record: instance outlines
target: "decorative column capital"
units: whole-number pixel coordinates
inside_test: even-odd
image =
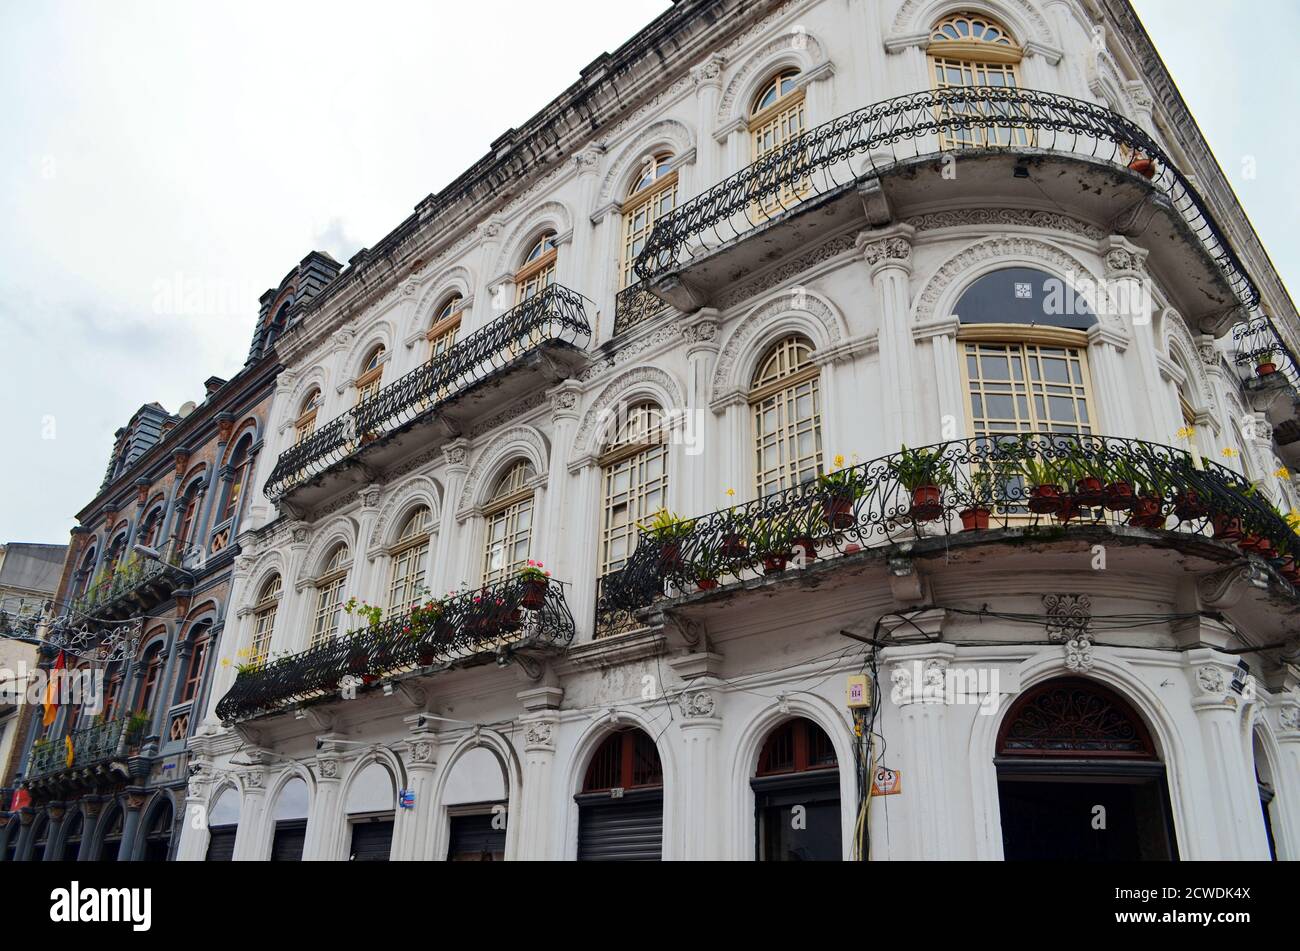
[[[1113,279],[1125,277],[1141,280],[1146,276],[1146,262],[1148,252],[1118,235],[1111,235],[1100,242],[1099,251],[1105,259],[1107,277]]]
[[[683,717],[688,720],[711,719],[717,719],[717,703],[713,693],[707,690],[689,690],[683,692],[679,698],[679,706]]]
[[[723,55],[715,52],[700,63],[690,68],[690,76],[696,87],[720,87],[722,71],[726,61]]]
[[[901,224],[878,231],[860,232],[855,242],[855,246],[870,267],[873,278],[887,269],[899,269],[910,275],[911,271],[911,255],[915,230],[911,225]]]
[[[464,475],[468,470],[468,459],[469,449],[468,440],[458,439],[446,445],[443,450],[444,459],[449,473]]]
[[[548,713],[523,722],[525,733],[525,751],[530,753],[534,752],[555,753],[555,736],[558,723],[558,716],[553,713]]]
[[[578,415],[578,408],[582,391],[580,387],[570,382],[565,382],[548,391],[548,396],[552,413],[552,418],[556,420],[575,420]]]
[[[601,158],[605,151],[604,145],[594,144],[582,149],[573,156],[573,161],[577,172],[580,176],[594,174],[598,171]]]
[[[718,310],[712,308],[702,308],[692,314],[681,328],[682,338],[687,342],[687,354],[689,358],[702,354],[716,354],[719,349],[720,327]]]

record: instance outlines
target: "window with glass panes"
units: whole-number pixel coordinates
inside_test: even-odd
[[[525,256],[522,265],[515,275],[514,280],[517,290],[516,302],[520,303],[534,296],[546,287],[555,282],[557,255],[556,236],[554,232],[548,232],[538,239]]]
[[[423,592],[424,565],[429,549],[429,526],[430,510],[425,506],[420,506],[409,515],[404,523],[397,540],[390,551],[391,565],[388,605],[390,610],[398,610],[412,606],[419,598]]]
[[[380,345],[371,351],[364,364],[361,374],[357,378],[355,382],[358,405],[372,398],[379,392],[382,375],[382,360],[386,351],[384,346]]]
[[[962,339],[961,343],[963,380],[972,434],[978,436],[1006,433],[1049,432],[1089,434],[1093,431],[1093,415],[1090,408],[1090,387],[1085,341],[1076,346],[1026,341],[999,341]]]
[[[436,360],[445,353],[454,345],[460,328],[463,298],[457,294],[450,297],[439,310],[427,335],[430,345],[430,361]]]
[[[309,646],[314,647],[326,642],[336,635],[340,620],[343,588],[346,580],[346,565],[350,550],[346,545],[340,544],[334,548],[315,584],[316,601],[312,632]]]
[[[668,447],[664,438],[661,407],[652,402],[642,402],[628,408],[602,456],[604,499],[601,542],[601,577],[622,568],[637,543],[638,525],[666,506],[668,479],[667,469]]]
[[[1018,66],[1022,54],[1020,48],[1004,27],[989,18],[960,12],[939,22],[932,31],[929,53],[932,77],[935,89],[978,87],[1013,88],[1019,87]],[[1031,133],[1026,127],[1009,123],[991,127],[958,127],[948,129],[941,133],[943,147],[1031,145]],[[966,103],[950,103],[939,109],[940,116],[963,115],[1002,115],[1014,118],[1019,112],[1013,104],[982,101]]]
[[[536,472],[527,461],[519,461],[511,466],[498,482],[486,509],[487,532],[484,565],[484,582],[488,583],[509,577],[526,564],[529,557],[534,501],[534,491],[531,484]]]
[[[678,191],[677,173],[670,170],[672,158],[671,153],[661,153],[648,160],[624,203],[624,238],[620,287],[625,288],[638,282],[632,266],[643,248],[656,221],[675,207]]]
[[[301,443],[313,433],[316,425],[317,413],[321,400],[320,390],[313,390],[304,402],[301,413],[295,422],[295,444]]]
[[[265,584],[259,597],[254,613],[253,635],[251,644],[249,661],[253,663],[264,662],[269,655],[282,584],[280,576],[276,574]]]
[[[790,336],[778,343],[764,356],[754,377],[749,398],[752,412],[755,453],[756,487],[760,496],[809,481],[821,474],[822,456],[819,369],[813,361],[811,344],[805,338]]]
[[[180,702],[187,702],[196,698],[205,671],[211,640],[211,626],[205,622],[196,626],[191,634],[192,645],[186,666],[180,699]]]
[[[789,69],[775,76],[757,96],[752,105],[748,127],[750,136],[752,157],[755,162],[780,149],[807,129],[805,95],[803,89],[798,86],[799,69]],[[764,199],[760,210],[767,214],[774,214],[784,206],[798,201],[809,187],[806,180],[783,185],[779,193]]]

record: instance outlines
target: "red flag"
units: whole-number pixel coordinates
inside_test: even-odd
[[[57,702],[59,677],[58,673],[65,668],[65,656],[63,651],[61,650],[55,663],[51,669],[44,699],[44,708],[43,725],[47,727],[53,723],[57,713]]]
[[[10,804],[9,811],[16,812],[31,804],[31,793],[25,788],[18,788],[13,793]]]

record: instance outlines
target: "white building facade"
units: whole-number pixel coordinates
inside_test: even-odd
[[[1290,554],[1296,322],[1293,306],[1126,0],[805,0],[742,3],[684,0],[611,55],[350,266],[291,320],[275,346],[283,363],[239,558],[208,726],[194,739],[182,859],[711,859],[1294,858],[1300,855],[1300,598]],[[847,685],[866,674],[871,707],[848,707]],[[1055,482],[1074,501],[1040,503],[1037,487]],[[1112,498],[1119,483],[1156,505]]]

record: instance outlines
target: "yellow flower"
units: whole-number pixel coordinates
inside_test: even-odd
[[[1238,456],[1238,451],[1230,447],[1225,447],[1222,451],[1222,455],[1226,458],[1234,458]]]
[[[221,660],[221,665],[224,667],[230,667],[230,662],[229,658],[224,658],[224,656]]]
[[[1193,438],[1195,434],[1195,427],[1186,426],[1179,429],[1176,435],[1181,439],[1189,440]]]
[[[1292,510],[1285,517],[1285,519],[1288,524],[1293,530],[1300,531],[1300,511]]]
[[[729,497],[734,497],[735,493],[734,488],[728,488],[725,494]]]
[[[845,457],[841,454],[835,456],[833,461],[836,468],[842,468],[845,463]]]
[[[1284,466],[1278,469],[1274,474],[1278,479],[1291,479],[1291,474],[1287,468]]]

